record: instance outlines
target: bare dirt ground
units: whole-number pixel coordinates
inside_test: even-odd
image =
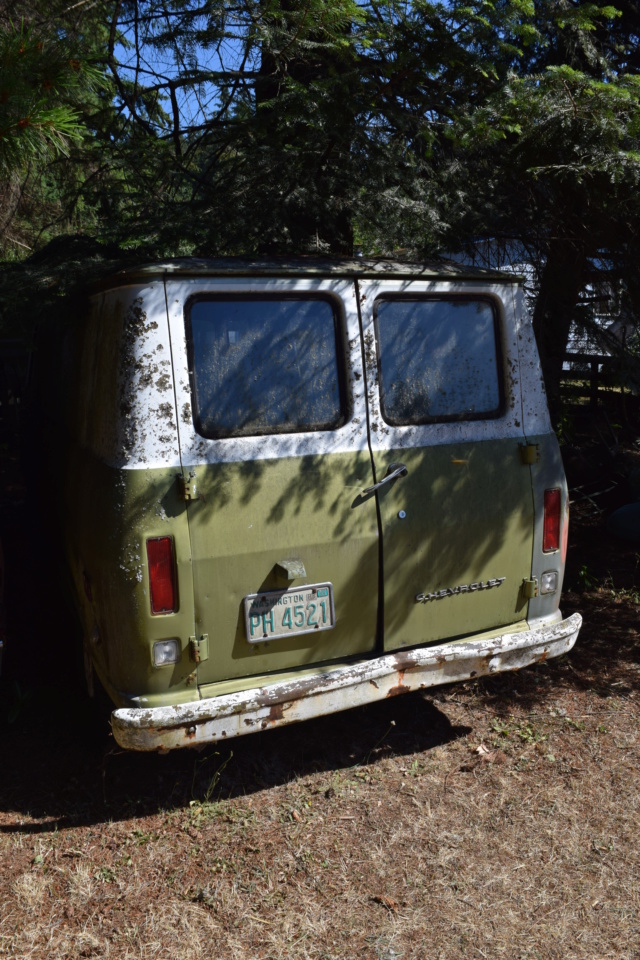
[[[592,501],[580,500],[573,511],[564,612],[581,611],[585,626],[571,655],[521,672],[405,697],[298,726],[251,736],[201,752],[153,756],[125,754],[89,727],[63,652],[63,637],[46,636],[45,654],[31,655],[30,615],[39,602],[41,569],[27,553],[21,531],[28,504],[5,506],[4,538],[8,556],[8,629],[11,645],[0,692],[0,956],[14,958],[142,958],[146,960],[218,958],[289,958],[387,960],[406,958],[557,960],[640,957],[640,547],[613,540],[594,504],[606,510],[628,494],[621,488],[602,496],[602,471],[595,470]]]

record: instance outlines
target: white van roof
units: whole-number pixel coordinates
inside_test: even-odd
[[[517,284],[522,282],[522,276],[510,272],[477,268],[445,259],[415,262],[378,258],[337,258],[309,256],[283,257],[247,258],[187,258],[171,259],[124,268],[90,285],[102,289],[131,283],[138,279],[147,283],[152,277],[229,276],[332,276],[358,279],[393,278],[456,280]]]

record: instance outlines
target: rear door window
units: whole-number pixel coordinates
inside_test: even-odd
[[[391,425],[406,425],[440,421],[499,417],[502,407],[502,396],[496,314],[490,301],[461,298],[378,298],[375,309],[375,326],[379,360],[381,407],[383,418]]]
[[[339,319],[333,301],[323,297],[275,297],[218,296],[192,300],[187,311],[187,326],[190,333],[190,366],[196,430],[204,437],[213,439],[227,437],[326,430],[344,425],[346,413],[342,355],[340,350]]]

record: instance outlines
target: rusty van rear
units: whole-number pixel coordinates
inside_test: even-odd
[[[522,666],[568,651],[576,640],[581,618],[563,620],[559,608],[568,522],[567,492],[558,446],[550,424],[533,336],[517,278],[444,263],[425,265],[303,259],[298,261],[182,260],[122,272],[91,289],[87,309],[68,326],[62,346],[63,396],[44,414],[65,423],[54,450],[65,553],[81,618],[88,678],[98,677],[114,704],[112,730],[121,746],[144,751],[194,745],[340,710],[394,694]]]

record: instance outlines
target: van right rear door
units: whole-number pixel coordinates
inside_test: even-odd
[[[390,650],[490,631],[508,625],[524,624],[527,612],[526,582],[531,575],[534,524],[531,469],[525,462],[517,344],[512,288],[508,285],[435,283],[427,281],[373,280],[360,283],[372,454],[381,526],[384,648]]]

